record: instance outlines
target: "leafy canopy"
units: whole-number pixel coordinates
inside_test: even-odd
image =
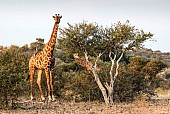
[[[66,28],[60,29],[60,36],[59,43],[63,48],[64,46],[65,51],[71,53],[81,53],[87,51],[89,55],[93,55],[110,51],[113,52],[120,50],[122,50],[124,48],[129,50],[135,47],[136,48],[140,48],[144,46],[142,45],[146,40],[151,38],[154,35],[149,32],[150,33],[146,33],[142,30],[139,30],[134,27],[136,26],[132,26],[129,24],[129,20],[124,23],[119,22],[114,24],[113,24],[109,27],[103,28],[105,27],[100,26],[96,23],[89,23],[85,21],[82,22],[77,24],[72,25],[68,23],[68,27]]]

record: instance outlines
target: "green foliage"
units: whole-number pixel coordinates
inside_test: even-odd
[[[165,64],[160,61],[152,60],[145,59],[138,56],[139,57],[131,57],[129,61],[130,63],[126,65],[126,64],[120,66],[120,73],[114,85],[114,97],[115,101],[120,102],[125,101],[127,102],[132,101],[138,96],[144,93],[148,95],[149,96],[151,96],[155,94],[155,89],[165,84],[161,84],[166,82],[163,81],[163,80],[158,77],[156,77],[156,74],[166,67],[166,64]],[[149,77],[147,77],[148,75],[149,72]]]
[[[134,74],[141,72],[141,69],[147,64],[147,60],[146,59],[142,59],[142,58],[138,56],[136,57],[131,57],[130,59],[130,63],[128,65],[128,70],[131,72],[136,73]]]
[[[131,52],[133,51],[129,51],[128,54],[130,56],[140,56],[144,58],[156,60],[159,60],[167,64],[169,68],[170,66],[170,60],[169,55],[170,57],[170,52],[162,52],[158,50],[154,51],[152,49],[142,48],[142,49],[135,51]]]
[[[104,37],[101,37],[102,33],[102,27],[100,27],[95,23],[96,24],[90,23],[88,23],[84,21],[83,22],[78,24],[72,25],[68,23],[68,28],[61,29],[60,31],[61,35],[60,34],[61,39],[59,39],[59,44],[66,50],[64,51],[75,53],[81,53],[85,51],[86,50],[91,50],[88,52],[94,54],[94,50],[96,53],[96,51],[103,50],[101,46],[97,45],[100,44],[102,42],[102,38]]]
[[[106,43],[106,48],[108,48],[114,50],[118,48],[125,48],[125,46],[128,50],[132,48],[133,47],[140,48],[144,45],[142,45],[146,40],[151,38],[154,35],[150,33],[146,33],[142,30],[139,30],[134,27],[136,26],[132,26],[130,25],[128,19],[125,23],[121,23],[121,22],[116,23],[110,27],[106,28],[105,31],[106,31],[105,33],[106,39],[105,37],[106,42],[105,45]]]
[[[25,89],[21,86],[24,84],[25,75],[28,75],[28,66],[27,68],[28,62],[28,54],[21,51],[21,49],[17,46],[11,46],[6,50],[1,52],[0,55],[0,84],[1,82],[0,91],[0,96],[1,94],[0,103],[3,107],[4,102],[5,104],[5,106],[8,107],[9,103],[12,99],[16,99],[18,95],[20,95],[25,92],[20,90]]]
[[[145,72],[145,76],[149,76],[147,77],[152,78],[156,76],[156,74],[157,74],[164,68],[168,66],[162,62],[158,60],[150,60],[142,69],[143,72]]]
[[[69,100],[73,100],[75,99],[77,101],[86,101],[91,100],[89,101],[100,99],[102,97],[101,94],[100,90],[98,89],[97,85],[94,80],[92,76],[89,72],[85,71],[73,72],[75,71],[72,71],[68,72],[63,72],[62,74],[62,78],[64,79],[62,79],[64,83],[64,87],[61,89],[62,93],[60,94],[62,94],[62,98]]]
[[[67,53],[80,53],[80,54],[86,51],[87,51],[89,55],[94,56],[99,53],[107,52],[111,51],[115,53],[122,49],[122,48],[131,49],[134,47],[138,48],[142,47],[142,45],[146,40],[151,38],[154,35],[150,33],[144,33],[144,31],[143,30],[139,30],[129,24],[129,21],[126,21],[126,23],[123,23],[119,22],[113,25],[111,25],[111,27],[104,28],[95,23],[88,23],[84,21],[81,23],[77,23],[79,24],[72,25],[68,23],[68,28],[61,29],[60,32],[61,33],[60,35],[61,39],[59,39],[59,45],[62,45],[59,47],[63,47]]]
[[[114,100],[117,102],[130,102],[134,100],[137,96],[142,94],[143,93],[150,94],[151,96],[154,92],[154,90],[150,91],[148,91],[149,89],[148,84],[148,80],[144,78],[142,74],[135,75],[131,73],[126,73],[128,72],[121,74],[122,75],[118,77],[115,84],[114,95]]]
[[[134,57],[130,58],[130,64],[128,64],[128,70],[131,72],[136,73],[134,74],[141,72],[139,73],[143,73],[144,77],[151,78],[155,77],[157,73],[161,71],[161,70],[166,67],[168,66],[164,63],[158,60],[151,60],[142,58],[138,56],[136,57]]]

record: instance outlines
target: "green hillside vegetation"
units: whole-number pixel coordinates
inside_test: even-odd
[[[129,52],[129,56],[139,56],[143,58],[157,60],[159,60],[165,63],[169,66],[170,66],[170,52],[162,52],[158,50],[154,51],[151,49],[144,48],[142,49],[141,49],[137,51]]]

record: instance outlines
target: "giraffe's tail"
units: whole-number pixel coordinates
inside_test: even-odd
[[[26,80],[27,82],[30,78],[30,75],[28,75],[28,78],[27,76]]]

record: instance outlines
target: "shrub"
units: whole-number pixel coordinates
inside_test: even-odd
[[[151,94],[153,94],[153,91],[149,91],[149,87],[147,86],[148,84],[148,80],[144,78],[145,77],[141,74],[136,75],[129,73],[125,73],[127,74],[120,74],[122,75],[118,77],[115,83],[114,88],[115,88],[114,91],[114,100],[117,102],[128,102],[133,101],[136,97],[142,93]]]

